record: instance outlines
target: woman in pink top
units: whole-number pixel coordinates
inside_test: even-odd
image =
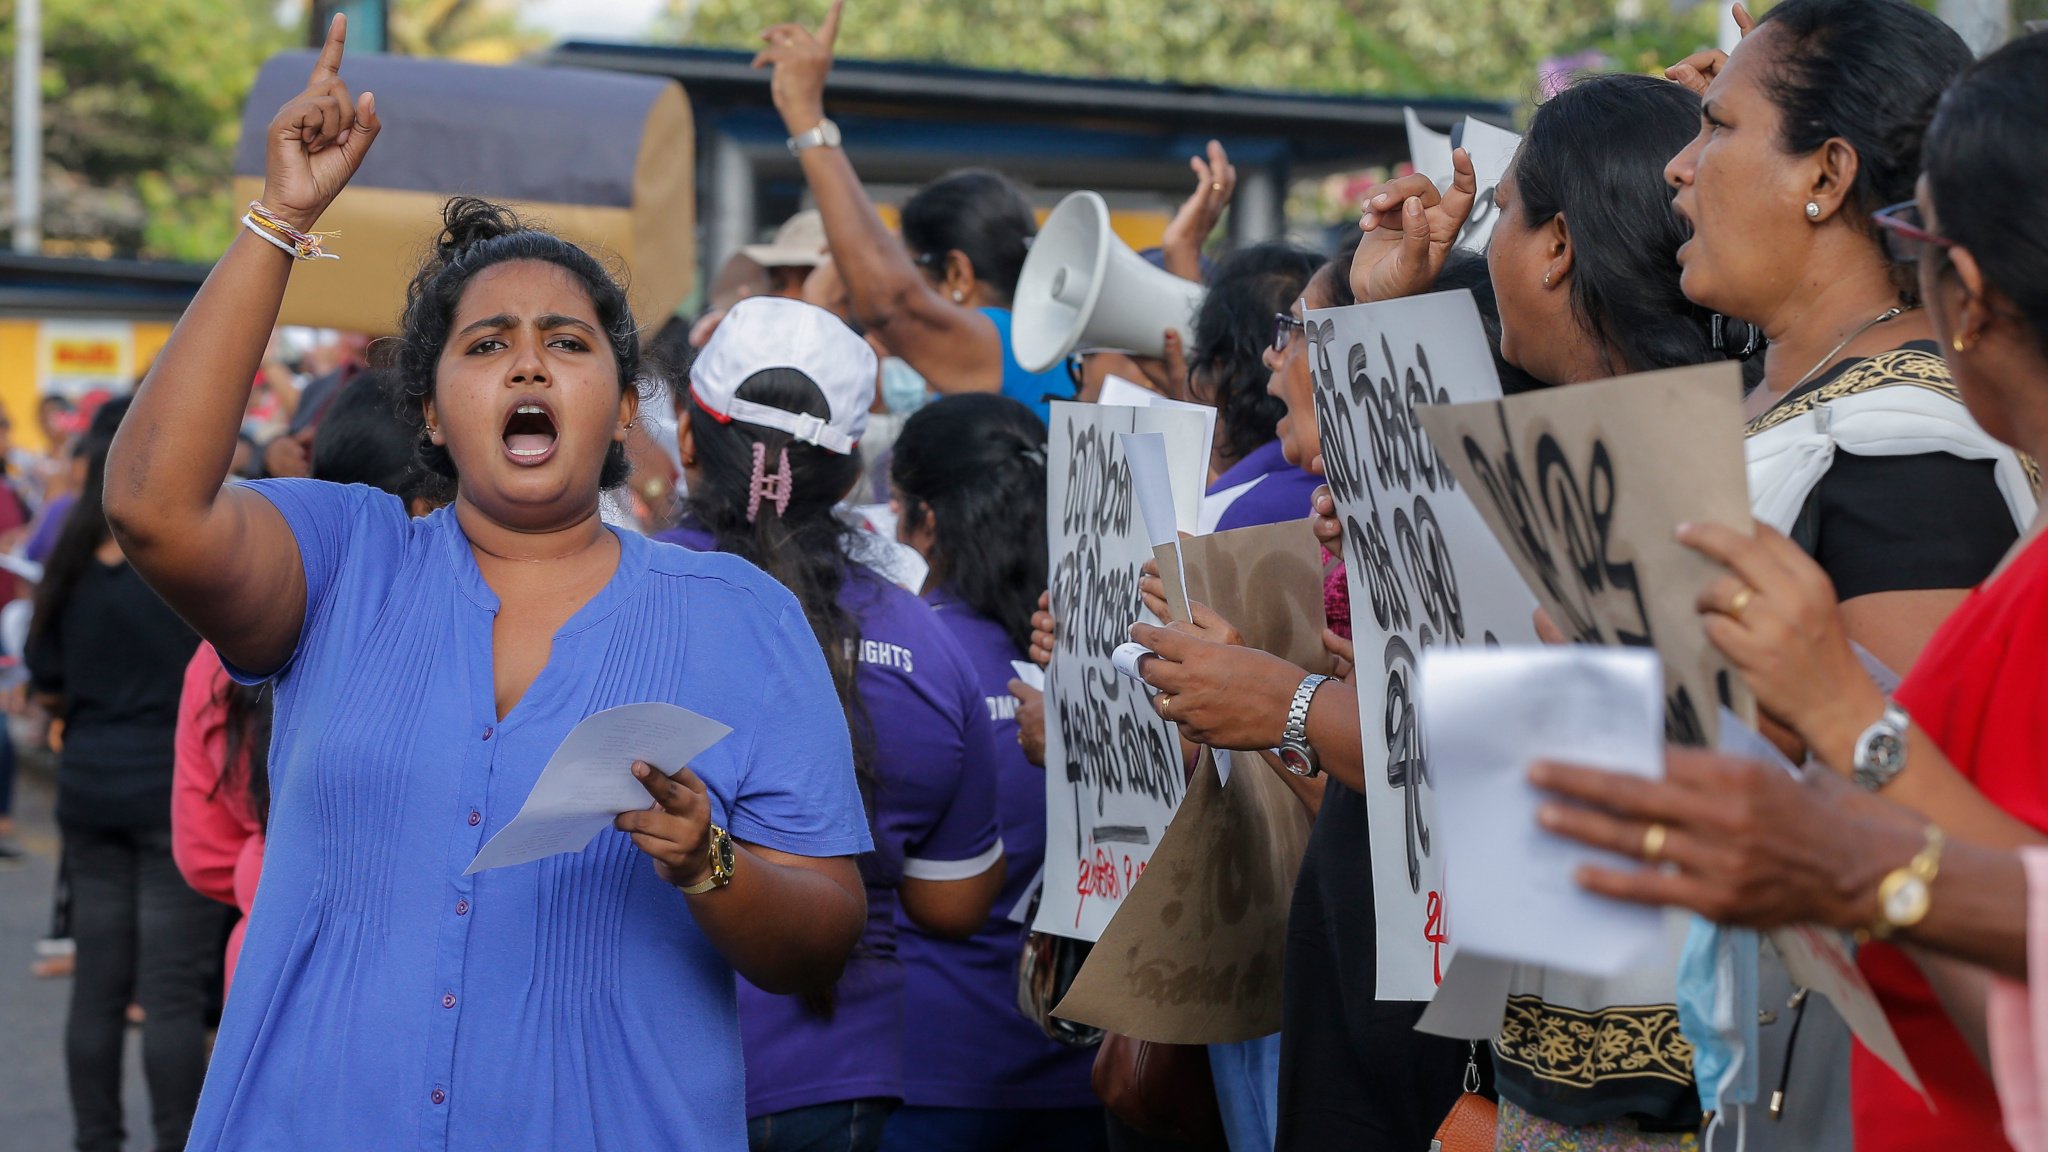
[[[212,645],[202,643],[187,667],[179,705],[172,801],[173,855],[187,883],[200,894],[238,908],[243,915],[228,939],[225,962],[225,986],[231,988],[244,931],[260,877],[268,790],[269,701],[260,688],[245,688],[232,683]]]

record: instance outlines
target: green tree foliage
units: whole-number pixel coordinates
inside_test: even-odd
[[[1549,57],[1599,49],[1616,67],[1654,68],[1713,41],[1715,15],[1711,3],[1673,14],[1666,0],[1274,0],[1259,4],[1223,4],[1196,0],[851,0],[841,29],[840,52],[851,57],[929,59],[982,67],[1264,88],[1424,95],[1468,94],[1525,100],[1535,89],[1539,62]],[[752,48],[766,23],[776,19],[821,20],[826,0],[789,0],[768,6],[754,0],[670,0],[656,40]]]
[[[235,225],[228,184],[237,115],[259,64],[287,40],[264,0],[167,0],[114,4],[98,0],[43,0],[43,84],[45,157],[44,226],[52,250],[204,260],[222,250]],[[0,0],[0,89],[12,89],[13,0]],[[12,136],[11,106],[0,110],[5,135]]]
[[[275,52],[304,43],[303,17],[280,25],[277,0],[43,0],[44,224],[47,251],[210,262],[234,236],[240,214],[229,187],[242,107],[261,63]],[[391,30],[393,51],[491,61],[510,60],[545,40],[520,29],[512,0],[393,0]],[[0,0],[0,92],[12,90],[14,0]],[[0,99],[0,137],[12,138],[11,103]],[[11,203],[0,198],[1,214],[11,219]]]

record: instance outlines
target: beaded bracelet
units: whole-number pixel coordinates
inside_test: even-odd
[[[324,239],[339,233],[309,233],[292,227],[258,201],[251,201],[247,212],[240,221],[244,226],[267,242],[299,260],[326,259],[338,260],[340,256],[324,251]]]

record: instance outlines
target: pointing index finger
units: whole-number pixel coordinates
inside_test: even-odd
[[[844,0],[833,0],[824,21],[819,30],[819,38],[829,53],[834,47],[839,28]]]
[[[310,76],[310,82],[315,83],[337,77],[344,53],[347,19],[345,14],[337,12],[330,23],[327,37]]]

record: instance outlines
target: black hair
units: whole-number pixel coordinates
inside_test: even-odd
[[[1711,314],[1688,300],[1682,292],[1676,254],[1689,233],[1672,208],[1663,168],[1698,135],[1699,97],[1674,82],[1633,74],[1606,74],[1579,79],[1536,109],[1515,160],[1514,173],[1525,225],[1533,230],[1563,214],[1570,229],[1573,257],[1570,293],[1573,312],[1584,330],[1595,337],[1610,375],[1703,363],[1720,357],[1711,339]]]
[[[1275,313],[1285,313],[1300,295],[1321,262],[1317,254],[1284,242],[1268,242],[1236,251],[1217,264],[1195,318],[1193,343],[1188,360],[1191,381],[1202,380],[1203,399],[1216,407],[1219,442],[1231,460],[1241,459],[1276,437],[1277,423],[1287,414],[1284,403],[1265,389],[1270,373],[1264,365],[1264,355],[1272,343]]]
[[[454,480],[458,474],[448,451],[427,439],[423,403],[434,395],[438,364],[463,292],[476,274],[499,263],[518,260],[535,260],[553,264],[572,274],[588,293],[616,362],[621,391],[638,387],[641,371],[640,340],[624,287],[592,254],[553,233],[526,225],[509,208],[475,197],[454,197],[443,208],[443,228],[432,251],[410,281],[392,368],[398,382],[399,410],[411,431],[421,465],[431,473]],[[623,444],[613,442],[605,455],[598,486],[607,489],[623,484],[631,472]]]
[[[889,478],[902,496],[904,524],[915,530],[935,518],[936,547],[931,558],[932,581],[948,586],[978,613],[1000,624],[1019,653],[1027,649],[1036,600],[1047,584],[1046,426],[1029,407],[1010,397],[992,393],[969,393],[942,397],[911,414],[894,444]]]
[[[1330,300],[1326,307],[1348,307],[1358,302],[1351,284],[1350,273],[1356,254],[1364,239],[1364,232],[1352,227],[1343,234],[1331,258],[1316,275],[1322,277],[1328,286]]]
[[[1972,63],[1972,53],[1960,36],[1939,18],[1906,0],[1786,0],[1767,11],[1756,27],[1777,26],[1783,39],[1764,79],[1764,91],[1782,113],[1781,144],[1787,155],[1810,155],[1835,136],[1846,140],[1858,156],[1857,172],[1843,202],[1853,226],[1877,239],[1869,214],[1887,205],[1911,198],[1920,171],[1923,134],[1943,90]],[[1905,296],[1913,292],[1912,268],[1894,267],[1894,279]]]
[[[313,478],[343,484],[366,484],[409,500],[419,489],[424,478],[416,458],[414,432],[396,413],[389,376],[375,371],[362,373],[341,385],[341,392],[329,403],[314,441],[311,464]]]
[[[1987,280],[2015,303],[2044,352],[2048,352],[2048,219],[2043,216],[2043,189],[2048,187],[2048,155],[2040,146],[2048,137],[2048,33],[2037,32],[2013,40],[1969,69],[1944,95],[1926,137],[1924,163],[1940,232],[1971,252]]]
[[[857,618],[840,603],[840,590],[854,574],[859,531],[836,513],[835,506],[861,475],[861,458],[798,441],[785,431],[739,421],[723,422],[700,407],[687,387],[679,394],[687,405],[697,454],[698,477],[689,487],[685,506],[696,523],[714,537],[716,549],[748,560],[778,580],[796,596],[822,648],[854,740],[857,767],[865,768],[868,726],[855,681],[861,629]],[[754,373],[736,390],[736,397],[789,412],[829,418],[830,410],[821,388],[808,376],[792,368],[770,368]],[[751,521],[748,516],[756,445],[762,447],[770,471],[786,449],[792,483],[787,508],[779,514],[764,501]]]
[[[966,256],[978,280],[986,283],[999,304],[1009,304],[1037,226],[1030,204],[1019,187],[1006,176],[989,169],[963,169],[940,177],[919,190],[901,207],[900,224],[903,243],[927,270],[943,273],[943,257],[956,249]]]
[[[72,456],[86,461],[85,480],[68,512],[45,564],[43,580],[37,585],[31,634],[41,635],[54,625],[111,532],[103,509],[106,461],[114,436],[131,403],[126,396],[108,400],[96,410],[86,432],[75,443]]]
[[[1546,385],[1522,369],[1505,360],[1501,354],[1502,329],[1497,302],[1486,258],[1476,251],[1461,249],[1452,252],[1440,270],[1434,291],[1467,290],[1471,292],[1481,319],[1503,395],[1513,395],[1543,389]]]

